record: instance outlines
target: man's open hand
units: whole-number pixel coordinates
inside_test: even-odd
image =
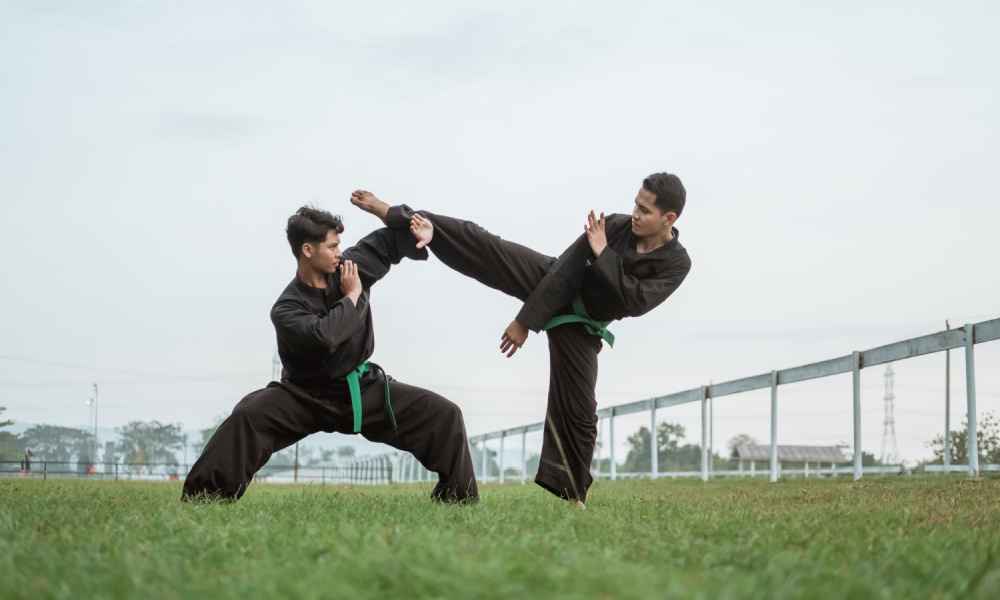
[[[357,265],[348,259],[340,265],[340,291],[356,305],[362,291],[362,286],[358,271]]]
[[[508,326],[502,336],[501,353],[507,353],[508,358],[512,357],[517,350],[522,347],[526,340],[529,332],[528,328],[515,319]]]
[[[598,219],[593,210],[588,214],[588,225],[584,225],[589,244],[595,256],[599,256],[607,245],[604,214],[603,211]]]
[[[410,231],[417,240],[416,248],[421,249],[432,241],[434,228],[432,223],[418,214],[414,213],[410,222]]]

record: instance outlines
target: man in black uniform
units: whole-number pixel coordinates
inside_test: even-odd
[[[465,501],[479,499],[462,413],[455,404],[432,392],[395,381],[368,360],[375,348],[369,289],[405,257],[425,261],[427,252],[408,230],[378,229],[344,252],[339,247],[343,226],[340,218],[312,207],[303,207],[288,220],[287,236],[298,265],[296,275],[270,310],[277,335],[278,350],[283,366],[282,379],[246,396],[212,436],[186,479],[181,498],[185,500],[206,497],[237,499],[241,497],[256,473],[274,453],[317,431],[361,434],[367,439],[412,453],[426,468],[440,475],[431,497],[444,501]],[[409,207],[395,207],[388,211],[396,221],[409,219]]]
[[[597,434],[596,400],[597,356],[602,347],[602,338],[612,345],[615,337],[606,329],[610,321],[643,315],[660,304],[677,289],[690,270],[691,262],[674,226],[684,207],[687,193],[677,176],[661,172],[646,178],[636,198],[632,215],[614,214],[607,217],[590,212],[584,234],[557,259],[494,236],[474,223],[425,212],[390,212],[388,206],[364,190],[353,193],[352,203],[380,217],[395,231],[408,229],[449,267],[525,302],[501,338],[501,351],[511,356],[525,343],[529,331],[547,331],[550,355],[550,381],[541,459],[535,482],[552,493],[582,507],[593,479],[590,470]]]

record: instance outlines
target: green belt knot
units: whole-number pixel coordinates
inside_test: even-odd
[[[354,425],[353,432],[358,434],[361,430],[362,418],[362,409],[360,387],[360,377],[365,373],[376,368],[382,372],[384,381],[385,391],[385,401],[386,409],[395,432],[397,428],[397,423],[391,405],[388,377],[382,369],[366,360],[366,361],[345,376],[347,381],[351,397]]]
[[[542,329],[547,330],[560,325],[577,322],[582,323],[589,334],[600,336],[613,348],[615,337],[606,327],[611,321],[598,321],[590,317],[584,306],[581,296],[577,292],[572,301],[572,306],[575,314],[571,315],[564,315],[553,317]]]

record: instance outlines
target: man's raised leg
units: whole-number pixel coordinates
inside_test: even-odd
[[[486,285],[523,301],[530,295],[541,281],[555,259],[516,243],[505,240],[472,222],[431,213],[422,213],[434,226],[434,235],[429,247],[438,258],[449,267]]]
[[[434,227],[433,239],[428,246],[440,260],[453,269],[490,287],[522,300],[526,299],[540,282],[555,259],[492,234],[475,223],[420,210],[419,214],[431,221]],[[389,206],[369,192],[359,189],[351,195],[351,201],[355,206],[380,218],[388,226],[395,229],[410,228],[410,222],[415,212],[405,205],[391,210]]]

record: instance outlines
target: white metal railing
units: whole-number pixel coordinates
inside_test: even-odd
[[[767,473],[772,481],[776,481],[780,473],[791,474],[790,470],[781,470],[777,458],[777,409],[778,389],[781,385],[847,373],[853,373],[854,464],[852,471],[855,480],[860,479],[863,473],[874,473],[871,467],[862,467],[860,392],[860,374],[862,369],[918,356],[961,348],[965,350],[969,457],[968,465],[943,465],[938,468],[925,467],[927,472],[967,471],[972,478],[979,476],[974,359],[974,345],[1000,339],[1000,318],[902,341],[824,361],[706,386],[598,410],[597,416],[609,420],[610,471],[609,478],[613,480],[618,477],[614,451],[614,417],[646,411],[650,412],[651,436],[656,434],[656,409],[701,401],[701,429],[702,469],[697,474],[704,480],[715,474],[729,474],[728,471],[710,471],[707,425],[707,406],[710,399],[751,391],[771,388],[770,468],[757,473]],[[520,478],[525,479],[526,434],[544,429],[541,422],[469,437],[470,446],[482,445],[480,478],[485,479],[488,472],[486,441],[500,439],[498,481],[504,480],[504,443],[507,438],[520,436],[522,452]],[[656,443],[651,443],[651,463],[656,477],[670,477],[675,475],[658,471]],[[944,453],[950,457],[950,438],[946,434]]]

